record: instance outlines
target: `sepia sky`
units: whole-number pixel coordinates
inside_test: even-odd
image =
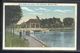
[[[40,19],[50,18],[57,17],[55,18],[60,18],[62,20],[66,17],[70,17],[74,18],[75,16],[75,6],[28,6],[24,5],[26,6],[21,6],[21,8],[23,16],[19,22],[17,23],[19,24],[28,20],[32,18],[33,19],[37,18],[35,17],[38,16],[39,16]]]

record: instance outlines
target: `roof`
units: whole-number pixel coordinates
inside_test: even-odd
[[[25,23],[39,23],[38,19],[30,19]]]

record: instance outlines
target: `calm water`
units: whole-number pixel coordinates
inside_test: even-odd
[[[44,42],[47,46],[52,47],[74,47],[74,32],[35,32],[35,34],[34,35],[39,39]]]

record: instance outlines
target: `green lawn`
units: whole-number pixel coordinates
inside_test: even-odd
[[[28,47],[29,45],[29,44],[28,40],[25,40],[21,38],[20,39],[18,35],[16,35],[12,36],[12,33],[8,32],[6,32],[5,39],[5,46],[8,47]]]

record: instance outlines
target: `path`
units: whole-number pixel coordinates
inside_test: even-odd
[[[24,33],[23,34],[23,38],[28,39],[29,45],[29,47],[44,47],[44,44],[43,44],[35,38],[31,36],[29,36]],[[15,31],[14,33],[18,35],[19,35],[19,32]],[[32,35],[33,35],[33,34],[32,33]]]
[[[44,47],[44,44],[43,44],[35,38],[34,37],[23,34],[23,38],[28,39],[29,45],[29,47]],[[20,34],[16,31],[15,30],[15,34],[19,35]]]
[[[29,47],[44,47],[44,45],[40,42],[34,38],[30,36],[26,36],[26,40],[27,38],[29,42]]]

